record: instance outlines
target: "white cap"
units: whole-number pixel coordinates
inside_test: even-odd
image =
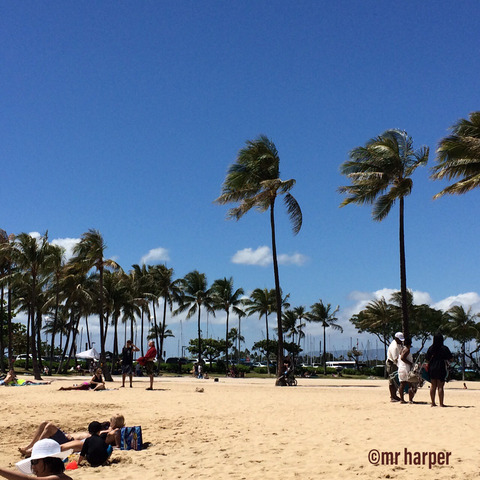
[[[64,459],[68,457],[72,452],[74,450],[70,449],[62,452],[61,447],[59,443],[51,439],[42,439],[34,444],[32,451],[31,457],[20,461],[16,463],[17,468],[21,471],[26,474],[32,474],[31,465],[31,460],[47,458],[48,457]]]
[[[402,342],[406,341],[405,340],[404,336],[402,332],[398,332],[395,334],[395,338],[399,339]]]

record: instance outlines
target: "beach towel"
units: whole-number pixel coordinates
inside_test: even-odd
[[[142,450],[142,433],[141,426],[135,426],[133,427],[125,427],[121,428],[120,439],[120,446],[121,450]]]

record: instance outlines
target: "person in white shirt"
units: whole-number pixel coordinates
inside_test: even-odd
[[[397,332],[395,335],[393,340],[388,347],[386,365],[386,369],[389,376],[389,388],[391,400],[392,402],[401,401],[397,394],[397,388],[394,380],[391,375],[398,370],[398,359],[400,355],[402,348],[403,343],[405,339],[402,332]]]

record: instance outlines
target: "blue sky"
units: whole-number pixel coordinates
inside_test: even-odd
[[[370,300],[399,288],[397,208],[382,223],[372,222],[369,207],[349,206],[341,209],[337,187],[346,183],[338,171],[351,149],[390,128],[406,129],[417,147],[428,145],[431,151],[429,165],[415,172],[413,192],[406,200],[407,279],[417,301],[444,308],[457,301],[480,312],[478,192],[433,201],[431,197],[446,185],[428,180],[438,142],[456,121],[479,109],[479,6],[478,2],[304,1],[178,1],[111,2],[33,1],[3,3],[0,14],[2,171],[2,228],[11,233],[48,231],[50,240],[67,246],[91,227],[100,230],[108,246],[106,256],[116,259],[126,271],[135,263],[165,261],[180,278],[193,269],[206,273],[208,280],[233,276],[237,288],[273,288],[272,264],[264,259],[270,245],[269,215],[252,212],[237,222],[225,220],[227,207],[214,205],[227,170],[246,141],[264,133],[275,142],[281,157],[281,177],[297,179],[293,192],[303,210],[303,229],[295,237],[280,203],[277,212],[278,251],[282,256],[280,281],[293,306],[313,304],[319,300],[340,306],[339,319],[346,333],[329,335],[329,343],[338,350],[369,339],[355,334],[347,319]],[[166,343],[167,354],[174,355],[195,331],[195,321],[174,317],[167,322],[177,336]],[[241,323],[248,345],[264,336],[264,321],[249,317]],[[224,336],[223,315],[209,318],[209,334]],[[309,342],[316,343],[321,331],[310,326]]]

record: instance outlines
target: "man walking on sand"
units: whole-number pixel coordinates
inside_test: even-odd
[[[393,340],[389,346],[387,352],[386,369],[389,376],[389,387],[391,400],[392,402],[401,401],[397,394],[397,387],[395,382],[393,378],[392,379],[392,374],[398,370],[398,359],[400,355],[402,348],[403,343],[405,339],[402,332],[397,332],[395,335]]]
[[[144,357],[146,371],[150,378],[150,387],[145,390],[153,390],[154,372],[154,361],[156,360],[157,352],[155,347],[155,343],[152,339],[148,344],[149,348]]]
[[[127,375],[129,375],[130,381],[130,388],[134,387],[133,386],[133,352],[137,352],[140,350],[133,344],[132,340],[128,340],[122,350],[122,386],[120,387],[125,387],[125,380]]]

